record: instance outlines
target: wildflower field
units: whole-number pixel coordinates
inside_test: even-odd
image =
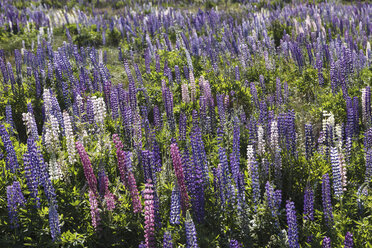
[[[184,248],[332,247],[359,248],[372,247],[372,121],[371,98],[372,74],[372,4],[368,1],[320,1],[201,0],[197,1],[91,0],[0,0],[0,247],[87,247]]]

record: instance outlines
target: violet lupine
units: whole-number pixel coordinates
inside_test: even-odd
[[[171,200],[170,219],[170,224],[174,225],[176,224],[180,224],[180,218],[181,208],[180,204],[181,198],[177,183],[176,184],[172,191]]]
[[[167,232],[164,232],[163,243],[163,248],[173,248],[173,243],[171,233],[169,231],[165,231]]]
[[[329,237],[325,236],[322,242],[322,248],[331,248],[331,239]]]
[[[98,179],[99,185],[99,192],[100,194],[104,199],[108,210],[111,211],[114,209],[115,209],[115,196],[110,192],[109,187],[109,180],[104,170],[102,169],[99,173],[99,181]]]
[[[57,211],[57,207],[53,201],[49,203],[49,223],[51,236],[53,241],[58,241],[61,233],[60,227],[59,216]]]
[[[149,179],[145,185],[144,195],[145,203],[145,227],[144,225],[145,233],[145,240],[146,246],[147,248],[151,248],[155,247],[155,217],[154,200],[154,196],[153,185],[151,181]]]
[[[92,221],[92,225],[97,232],[98,228],[98,227],[100,223],[100,210],[98,206],[97,196],[95,192],[90,189],[89,190],[88,196],[89,194],[90,209]]]
[[[253,198],[255,206],[255,211],[257,210],[257,206],[259,202],[260,198],[260,190],[259,177],[258,164],[256,160],[254,158],[250,163],[250,173],[252,182]]]
[[[186,248],[198,248],[197,238],[195,226],[193,221],[191,217],[189,212],[187,212],[186,217],[185,223],[186,237]]]
[[[83,145],[78,141],[75,143],[76,149],[78,152],[82,162],[84,170],[84,173],[91,191],[92,192],[95,194],[97,193],[97,180],[92,167],[91,162],[87,153]]]
[[[331,200],[331,192],[329,178],[328,173],[327,173],[323,175],[322,180],[322,198],[323,210],[325,222],[326,223],[328,227],[329,226],[333,225],[333,212]]]
[[[353,241],[353,237],[352,233],[348,232],[347,232],[345,236],[344,247],[345,248],[353,248],[354,243]]]
[[[298,233],[296,215],[295,206],[293,202],[288,200],[286,206],[287,219],[288,231],[288,235],[289,247],[292,248],[298,248],[300,247],[298,239]]]
[[[182,112],[180,113],[179,124],[179,134],[180,140],[186,140],[187,121],[187,115]]]
[[[12,173],[16,172],[14,171],[19,168],[17,157],[11,140],[10,141],[10,137],[5,127],[1,124],[0,125],[0,136],[2,140],[6,153],[6,161],[5,159],[6,164],[6,168],[12,172]]]
[[[368,148],[366,152],[366,163],[365,168],[366,166],[365,177],[366,181],[369,181],[371,179],[372,175],[372,148]]]
[[[313,221],[314,219],[314,193],[310,186],[308,184],[305,189],[304,200],[304,209],[303,213],[304,215],[304,219],[307,220]]]
[[[6,187],[8,209],[8,211],[10,223],[12,228],[16,228],[19,226],[18,221],[18,215],[17,211],[20,206],[25,206],[26,201],[21,190],[20,184],[18,181],[14,181],[12,185]]]
[[[12,114],[12,109],[11,105],[6,105],[5,108],[6,122],[10,125],[10,129],[9,133],[12,134],[13,134],[13,128],[15,127],[14,124]]]
[[[341,197],[343,193],[342,186],[342,181],[340,164],[338,152],[337,148],[333,147],[331,147],[331,151],[330,152],[332,168],[333,184],[335,194],[337,197]]]
[[[281,201],[281,197],[280,195],[280,200],[276,195],[273,186],[271,185],[269,181],[268,180],[265,186],[265,195],[268,206],[271,211],[271,214],[274,219],[275,217],[275,224],[278,228],[279,226],[279,224],[277,219],[279,208],[280,205],[279,200]]]
[[[170,147],[171,157],[172,157],[173,165],[177,179],[178,184],[180,188],[181,196],[181,202],[183,213],[186,213],[186,209],[188,208],[189,200],[185,183],[183,169],[180,153],[178,147],[176,143],[172,143]]]

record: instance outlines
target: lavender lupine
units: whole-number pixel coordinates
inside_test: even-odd
[[[165,231],[167,232],[164,232],[163,243],[163,248],[173,248],[173,243],[171,233],[169,231]]]
[[[333,225],[333,210],[331,200],[331,192],[329,178],[328,173],[327,173],[323,175],[322,180],[322,198],[323,210],[325,222],[326,223],[328,227],[329,226]]]
[[[229,245],[230,248],[242,248],[242,246],[237,240],[233,239],[231,239]]]
[[[335,195],[338,197],[342,196],[343,192],[342,187],[342,181],[340,164],[338,152],[337,148],[333,147],[331,147],[331,154],[330,152],[332,168],[333,184]]]
[[[144,191],[145,207],[145,227],[144,225],[145,233],[145,240],[146,246],[147,248],[151,248],[155,247],[155,220],[154,211],[155,213],[154,206],[154,195],[153,186],[151,180],[148,180],[144,187],[146,187]]]
[[[345,236],[344,247],[345,248],[353,248],[354,243],[353,241],[353,237],[352,233],[348,232],[347,232]]]
[[[299,248],[300,246],[299,244],[297,223],[296,216],[295,206],[293,202],[288,200],[286,205],[287,221],[288,229],[288,233],[289,247],[292,248]]]
[[[100,210],[98,206],[97,196],[95,192],[90,189],[89,190],[88,196],[89,194],[90,209],[92,221],[92,225],[97,232],[98,228],[101,219],[100,216]]]
[[[11,140],[10,139],[9,135],[5,127],[1,124],[0,125],[0,136],[2,140],[6,153],[6,168],[12,172],[12,173],[16,172],[14,171],[19,168],[17,157]]]
[[[14,124],[12,114],[12,109],[11,105],[6,105],[5,108],[6,122],[10,125],[10,129],[9,133],[12,134],[13,134],[13,128],[15,127]]]
[[[181,198],[179,188],[178,190],[178,185],[176,184],[173,189],[172,191],[171,200],[170,218],[170,222],[172,225],[179,224],[180,224],[180,218],[181,208],[180,204]]]
[[[314,219],[314,193],[310,186],[308,184],[306,188],[305,187],[304,202],[304,209],[303,213],[304,215],[304,219],[307,220],[313,221]]]

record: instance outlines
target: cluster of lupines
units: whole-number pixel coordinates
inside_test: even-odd
[[[297,224],[295,207],[293,202],[288,200],[286,205],[287,221],[288,229],[288,233],[289,247],[292,248],[300,248],[298,236],[298,231]]]
[[[14,147],[11,140],[10,141],[10,137],[4,125],[0,124],[0,134],[6,153],[6,168],[12,172],[16,172],[14,171],[19,168],[17,157],[15,152]]]

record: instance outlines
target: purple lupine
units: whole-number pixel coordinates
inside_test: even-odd
[[[8,211],[10,223],[12,228],[16,228],[19,226],[18,221],[18,216],[17,212],[19,207],[21,206],[25,206],[26,201],[21,190],[20,184],[18,181],[14,181],[12,185],[6,187],[8,209]]]
[[[279,78],[276,78],[276,102],[277,106],[280,106],[282,103],[282,94],[281,83]]]
[[[331,248],[331,239],[329,237],[325,236],[322,242],[322,248]]]
[[[371,179],[372,175],[372,148],[367,148],[366,155],[366,163],[365,168],[366,166],[365,177],[366,181],[369,181]]]
[[[155,105],[153,111],[154,115],[153,113],[154,119],[154,124],[157,129],[161,129],[162,125],[162,120],[159,109],[157,105]]]
[[[100,215],[100,209],[98,208],[98,204],[97,197],[96,193],[90,189],[89,188],[89,193],[88,193],[90,205],[90,209],[92,221],[92,225],[97,232],[98,228],[101,219],[99,213]]]
[[[300,247],[298,240],[298,233],[296,215],[295,206],[293,202],[288,200],[286,205],[287,221],[288,229],[288,233],[289,247],[291,248],[295,248]]]
[[[85,176],[88,182],[88,184],[92,193],[96,194],[97,192],[97,180],[93,170],[91,162],[87,153],[83,145],[78,141],[75,144],[77,150],[81,159],[83,165],[84,171]]]
[[[175,75],[177,84],[179,84],[180,86],[181,82],[181,77],[180,70],[178,65],[175,65]]]
[[[117,92],[116,90],[112,90],[110,96],[110,100],[112,117],[115,121],[118,117],[119,119],[119,112],[118,112],[119,110],[118,105],[119,107]]]
[[[242,248],[242,246],[237,240],[233,239],[231,239],[229,245],[230,248]]]
[[[256,108],[259,108],[259,102],[257,90],[255,85],[252,81],[250,84],[250,94],[251,92],[253,102]]]
[[[169,231],[165,231],[164,233],[163,242],[163,248],[173,248],[173,243],[171,233]]]
[[[304,209],[303,213],[304,215],[304,219],[307,220],[313,221],[314,219],[314,193],[310,186],[308,184],[305,189],[304,200]]]
[[[151,181],[149,179],[145,185],[144,195],[145,203],[145,227],[144,225],[145,233],[145,239],[146,247],[148,248],[152,248],[156,246],[155,241],[155,220],[154,211],[155,213],[154,204],[154,196],[153,185]]]
[[[186,248],[198,248],[197,238],[195,226],[193,221],[189,213],[187,211],[185,223],[186,237]]]
[[[187,116],[182,112],[180,113],[179,124],[179,134],[180,140],[186,140],[187,121]]]
[[[239,66],[236,66],[235,69],[235,79],[236,81],[240,81],[240,77]]]
[[[174,225],[176,224],[180,224],[180,220],[181,206],[180,207],[181,196],[178,187],[177,182],[172,191],[171,200],[170,219],[170,224]]]
[[[257,206],[259,202],[260,198],[260,190],[259,177],[258,164],[256,160],[254,159],[253,159],[250,164],[250,169],[252,184],[253,195],[253,199],[255,204],[255,211],[257,210]]]
[[[312,157],[313,151],[313,144],[314,140],[313,133],[313,128],[312,124],[305,124],[305,143],[306,159],[308,160]]]
[[[352,233],[348,232],[347,232],[345,236],[344,247],[345,248],[353,248],[354,243],[353,241],[353,237]]]
[[[331,200],[331,192],[329,178],[328,173],[327,173],[323,175],[322,180],[322,196],[323,210],[325,222],[326,223],[328,227],[329,226],[333,225],[333,212]]]
[[[5,127],[1,124],[0,125],[0,134],[6,153],[6,161],[5,159],[6,164],[6,168],[12,172],[12,173],[16,172],[14,171],[19,168],[17,157],[11,140],[10,141],[10,137]]]

